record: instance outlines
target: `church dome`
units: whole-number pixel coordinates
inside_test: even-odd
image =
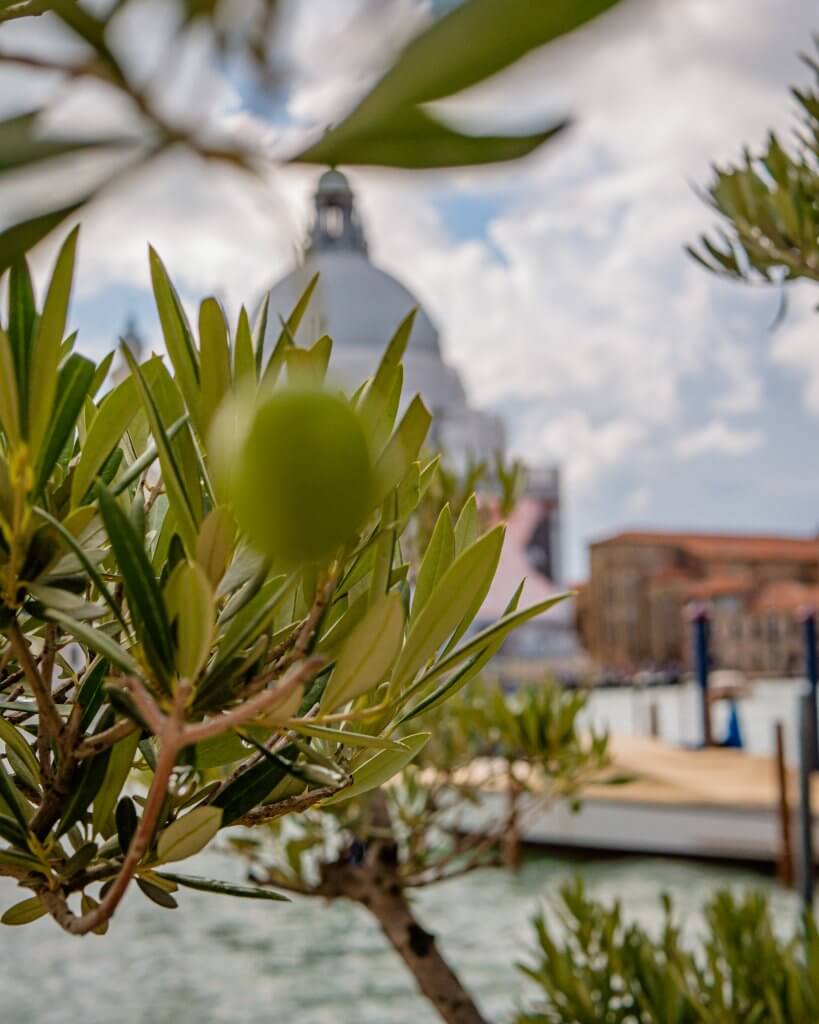
[[[300,344],[308,344],[326,332],[332,337],[336,351],[354,347],[361,347],[379,356],[400,323],[412,309],[418,308],[409,345],[409,352],[424,352],[440,358],[438,332],[430,318],[410,291],[397,280],[372,264],[364,252],[339,248],[322,249],[313,247],[306,255],[304,264],[294,270],[270,290],[269,313],[272,333],[278,334],[280,321],[287,318],[312,277],[318,272],[319,282],[296,338]]]
[[[413,310],[417,310],[404,360],[403,404],[419,393],[434,416],[430,442],[453,451],[487,458],[503,447],[503,428],[498,420],[470,407],[459,373],[443,359],[437,328],[411,292],[398,280],[371,263],[353,192],[344,174],[333,168],[321,175],[314,197],[314,216],[306,239],[303,262],[271,288],[265,349],[268,355],[280,332],[280,322],[288,317],[316,272],[320,279],[294,340],[306,347],[326,333],[334,340],[330,370],[341,383],[354,388],[373,374],[386,346],[401,322]]]
[[[325,332],[332,337],[337,351],[360,346],[380,354],[399,324],[411,310],[418,308],[409,345],[409,352],[424,352],[440,358],[438,331],[418,301],[403,284],[371,263],[365,238],[352,191],[345,175],[336,169],[330,169],[321,176],[314,198],[315,212],[305,248],[305,261],[270,291],[271,332],[278,333],[279,316],[286,319],[315,272],[320,274],[319,281],[306,317],[297,335],[297,341],[308,344]]]

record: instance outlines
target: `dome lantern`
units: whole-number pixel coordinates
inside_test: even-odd
[[[314,197],[314,218],[308,234],[307,253],[341,250],[367,254],[367,244],[356,206],[354,195],[345,175],[333,167],[321,175]]]

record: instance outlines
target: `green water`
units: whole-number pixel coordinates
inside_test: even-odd
[[[168,912],[150,903],[137,891],[130,892],[106,937],[67,937],[47,918],[25,927],[0,929],[0,1021],[4,1024],[188,1024],[291,1024],[436,1024],[436,1019],[366,913],[356,906],[301,899],[291,904],[245,901],[187,891],[180,893],[180,909]],[[542,856],[528,861],[517,876],[501,870],[481,871],[417,894],[417,910],[422,923],[433,931],[488,1018],[502,1024],[532,991],[514,968],[515,959],[524,958],[531,939],[530,916],[556,892],[560,883],[581,869],[591,892],[606,899],[621,899],[628,914],[650,924],[659,922],[657,895],[662,891],[671,892],[692,930],[698,925],[697,909],[719,885],[758,885],[770,890],[779,922],[787,929],[796,918],[796,901],[763,877],[735,870],[648,859],[580,864]],[[185,865],[188,871],[241,880],[242,865],[227,856],[211,852]],[[13,886],[0,878],[0,907],[8,906],[19,898]]]

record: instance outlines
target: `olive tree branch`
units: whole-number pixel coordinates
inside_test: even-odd
[[[38,748],[52,737],[57,741],[62,736],[63,724],[52,695],[51,689],[45,683],[33,660],[26,640],[16,620],[13,619],[6,631],[16,658],[24,672],[27,681],[34,695],[39,715]]]
[[[288,814],[306,810],[323,800],[327,799],[348,786],[352,783],[352,777],[348,776],[337,785],[329,785],[310,790],[304,793],[287,797],[274,803],[255,808],[234,822],[237,825],[251,826],[271,821]]]
[[[138,726],[132,720],[122,719],[111,727],[85,739],[77,746],[74,752],[74,757],[79,761],[96,755],[112,746],[132,733]]]

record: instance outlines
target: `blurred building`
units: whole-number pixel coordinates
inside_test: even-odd
[[[780,676],[792,674],[801,668],[800,610],[819,605],[819,538],[638,532],[624,532],[591,545],[590,580],[581,593],[578,622],[585,643],[603,672],[630,673],[648,667],[687,666],[690,662],[689,626],[686,614],[693,602],[706,604],[711,619],[711,652],[715,666]]]
[[[404,284],[372,263],[353,191],[343,173],[331,169],[322,175],[315,194],[313,217],[304,246],[303,261],[271,289],[266,345],[268,353],[279,333],[281,319],[286,319],[316,272],[320,276],[311,304],[295,336],[298,343],[307,346],[326,333],[334,340],[331,370],[342,383],[354,388],[373,373],[394,330],[411,310],[418,309],[404,360],[404,404],[418,392],[434,415],[429,442],[443,451],[456,469],[484,459],[492,466],[495,456],[505,449],[503,421],[471,405],[458,371],[445,359],[438,327]],[[560,494],[558,469],[527,469],[528,488],[508,520],[507,539],[497,577],[480,617],[485,620],[500,615],[523,577],[528,578],[521,603],[531,603],[555,591],[561,578]],[[571,610],[567,605],[529,624],[514,637],[519,649],[510,653],[535,661],[541,679],[544,659],[566,661],[580,656]]]
[[[404,360],[404,404],[419,393],[433,414],[432,442],[462,461],[488,459],[504,447],[504,432],[501,420],[470,405],[458,371],[444,360],[437,327],[415,297],[401,282],[372,263],[353,192],[345,176],[335,169],[322,174],[314,199],[314,212],[301,263],[271,289],[267,345],[271,347],[280,331],[280,318],[286,318],[316,272],[319,278],[315,293],[295,337],[299,344],[308,345],[326,333],[334,339],[331,369],[343,383],[355,387],[373,373],[386,346],[399,324],[414,309],[418,309]]]

